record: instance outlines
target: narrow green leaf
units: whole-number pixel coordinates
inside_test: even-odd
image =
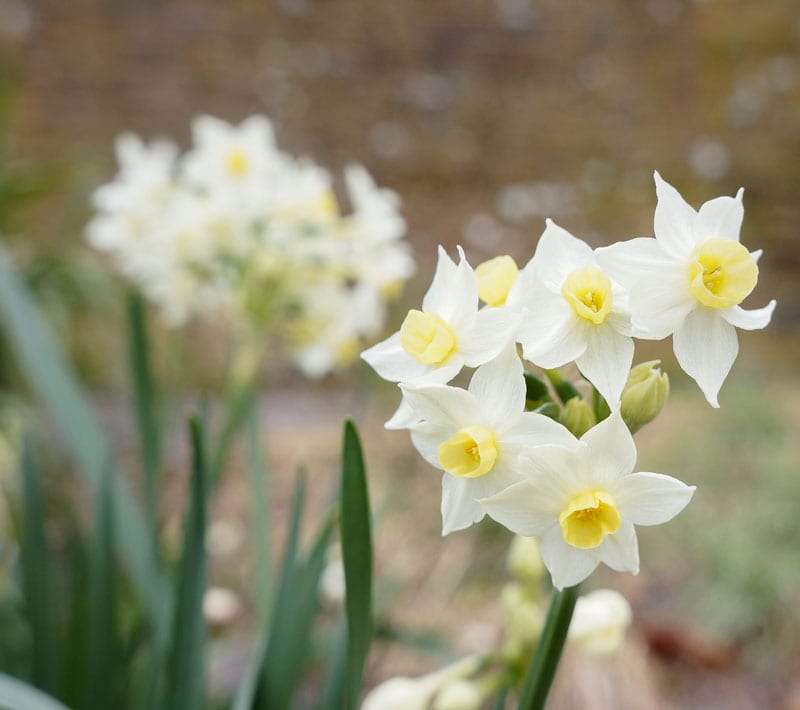
[[[284,576],[280,583],[280,591],[273,610],[273,617],[262,672],[262,680],[257,698],[259,707],[271,710],[282,710],[289,707],[292,696],[303,675],[312,641],[311,634],[318,604],[317,597],[319,580],[325,564],[327,551],[335,522],[334,513],[325,518],[306,558],[297,558],[295,551],[295,563],[291,568],[284,566]],[[296,549],[296,537],[294,543]]]
[[[112,449],[76,379],[66,362],[46,323],[27,290],[12,269],[0,243],[0,312],[18,363],[30,387],[48,410],[79,470],[96,490]],[[164,601],[164,580],[156,563],[151,537],[136,503],[119,477],[115,475],[112,494],[117,537],[134,583],[155,624],[167,624],[171,608]]]
[[[129,360],[135,399],[135,409],[137,422],[146,504],[146,509],[152,531],[158,518],[157,477],[160,460],[160,440],[157,413],[156,391],[151,374],[149,343],[145,319],[145,310],[142,298],[139,294],[131,292],[128,297]]]
[[[254,701],[256,694],[266,651],[267,639],[266,633],[257,639],[250,657],[246,671],[239,684],[232,706],[232,710],[252,710]]]
[[[346,606],[348,637],[347,660],[347,679],[345,687],[345,708],[356,708],[360,694],[364,668],[372,632],[372,557],[370,512],[368,490],[361,446],[356,428],[352,421],[346,420],[344,428],[344,436],[342,464],[340,534],[346,585]]]
[[[331,648],[327,655],[328,663],[318,704],[319,710],[341,710],[344,706],[345,682],[346,678],[348,638],[346,617],[343,613],[337,618],[335,630],[331,640]]]
[[[269,534],[270,528],[270,505],[267,482],[268,470],[262,447],[258,410],[255,403],[251,403],[248,425],[248,475],[250,502],[252,554],[255,577],[256,601],[256,611],[259,633],[265,632],[268,627],[271,589],[270,584],[272,564]]]
[[[562,403],[565,404],[574,397],[581,397],[580,393],[571,381],[564,379],[559,369],[547,369],[543,371],[550,381]]]
[[[32,682],[46,692],[54,692],[56,675],[54,606],[51,602],[52,583],[51,568],[44,527],[45,523],[45,512],[39,480],[39,474],[29,437],[23,436],[21,464],[23,514],[22,518],[23,532],[20,549],[25,604],[31,628],[33,649]]]
[[[545,382],[530,372],[525,371],[524,375],[526,387],[526,401],[537,406],[543,402],[551,400],[550,395]]]
[[[162,706],[166,710],[177,708],[191,710],[201,707],[203,696],[205,623],[203,613],[203,600],[206,584],[206,563],[205,547],[207,475],[202,427],[197,419],[191,418],[189,424],[193,461],[193,472],[191,484],[191,495],[185,522],[183,548],[177,582],[172,647],[168,661],[166,683]]]
[[[5,710],[69,710],[66,706],[39,690],[13,677],[0,673],[0,709]]]
[[[116,577],[113,548],[114,538],[111,491],[113,473],[110,466],[101,483],[96,498],[95,527],[89,574],[89,594],[87,647],[85,661],[86,684],[82,706],[88,710],[99,707],[113,707],[113,684],[117,668],[115,639]]]
[[[255,388],[250,381],[237,383],[233,388],[226,399],[225,416],[222,429],[210,460],[209,470],[211,481],[215,483],[220,478],[230,448],[239,429],[244,422],[255,398]]]
[[[598,423],[604,420],[610,416],[610,409],[606,401],[596,388],[593,387],[593,408],[595,415],[595,417]]]

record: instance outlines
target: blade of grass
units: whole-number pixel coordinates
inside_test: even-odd
[[[270,603],[270,582],[272,566],[271,547],[269,538],[270,504],[266,482],[268,471],[260,436],[259,414],[256,404],[251,402],[248,424],[248,478],[250,493],[253,565],[255,572],[256,610],[259,633],[265,632],[268,626]]]
[[[74,375],[67,364],[46,323],[27,290],[12,269],[0,243],[0,312],[18,363],[30,387],[48,410],[79,470],[96,490],[112,449]],[[150,535],[137,504],[119,478],[115,475],[113,488],[114,510],[118,539],[132,579],[143,602],[157,625],[168,624],[170,608],[164,601],[165,584],[157,564]]]
[[[183,550],[177,582],[172,646],[168,662],[165,690],[162,706],[164,710],[201,708],[203,697],[205,623],[203,613],[203,601],[206,584],[206,562],[205,548],[207,472],[205,458],[203,429],[198,419],[190,418],[189,427],[193,459],[193,471],[191,485],[191,495],[184,528]]]
[[[112,473],[110,465],[101,483],[96,497],[95,527],[89,574],[89,604],[87,612],[88,631],[85,667],[86,681],[82,706],[88,710],[99,707],[113,707],[113,684],[116,670],[115,623],[116,593],[114,555],[113,551],[114,533],[111,493]]]
[[[4,710],[69,710],[67,707],[48,695],[16,678],[0,673],[0,707]]]
[[[156,393],[151,373],[149,341],[146,328],[144,303],[140,295],[132,292],[128,296],[129,361],[135,398],[135,407],[141,456],[142,471],[144,482],[146,509],[151,529],[155,531],[158,518],[157,475],[159,466],[161,445],[158,427]]]
[[[237,432],[245,420],[255,398],[255,388],[252,382],[248,380],[235,385],[226,399],[226,407],[222,430],[214,448],[209,467],[210,480],[215,483],[219,480],[229,451]]]
[[[367,484],[362,451],[356,427],[352,421],[346,420],[344,428],[343,455],[342,460],[340,534],[346,586],[346,608],[348,635],[345,693],[345,708],[356,708],[360,694],[364,668],[372,632],[372,556],[370,510]]]
[[[33,659],[32,680],[34,685],[49,693],[55,692],[56,662],[54,651],[56,647],[55,625],[53,615],[54,607],[50,599],[52,589],[51,568],[45,534],[45,512],[39,480],[39,472],[34,457],[30,440],[26,435],[22,443],[21,471],[22,483],[23,513],[22,519],[23,533],[21,544],[21,561],[25,604],[31,626]]]

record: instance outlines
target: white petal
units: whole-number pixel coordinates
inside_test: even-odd
[[[553,584],[558,590],[576,585],[585,580],[594,570],[600,562],[600,548],[586,550],[573,547],[566,543],[563,538],[560,526],[556,524],[548,529],[541,538],[541,552],[544,563],[550,572]]]
[[[441,314],[449,302],[449,291],[455,276],[456,269],[456,265],[448,255],[442,246],[438,246],[438,260],[436,270],[430,286],[423,299],[423,310],[431,312]]]
[[[401,385],[406,400],[419,419],[436,425],[443,426],[457,430],[463,427],[477,423],[479,419],[479,405],[473,396],[468,392],[459,388],[445,385],[433,385],[418,387]]]
[[[524,412],[502,435],[502,447],[525,447],[547,445],[555,445],[565,447],[576,447],[577,441],[574,436],[561,424],[546,416],[532,412]]]
[[[398,408],[389,420],[385,423],[384,427],[389,430],[399,430],[408,428],[416,423],[420,422],[420,419],[412,407],[408,404],[407,400],[403,397]]]
[[[499,356],[478,368],[472,376],[468,390],[478,400],[483,416],[488,421],[493,422],[496,426],[507,421],[524,410],[526,389],[522,363],[517,353],[515,344],[510,344],[502,351]]]
[[[744,214],[742,202],[743,189],[739,189],[735,198],[724,196],[713,199],[703,204],[700,208],[694,226],[694,233],[697,241],[702,241],[711,238],[722,238],[738,241]]]
[[[484,308],[477,312],[472,326],[467,333],[457,333],[458,343],[458,353],[462,355],[467,366],[474,367],[481,365],[498,356],[500,352],[514,342],[515,334],[519,324],[520,314],[506,308]]]
[[[541,505],[548,506],[556,518],[573,496],[586,490],[587,484],[593,485],[592,471],[587,465],[588,457],[586,444],[573,438],[573,442],[569,446],[549,445],[535,446],[525,450],[521,456],[520,471],[523,478],[536,490],[542,501]]]
[[[622,390],[627,380],[630,371],[634,350],[633,340],[629,336],[621,335],[606,323],[588,328],[588,344],[585,352],[575,360],[580,371],[594,386],[606,400],[613,412],[619,407]]]
[[[526,482],[520,482],[510,486],[490,497],[479,499],[480,506],[495,520],[513,532],[525,536],[539,536],[550,526],[557,522],[557,514],[537,489]]]
[[[598,476],[604,482],[612,482],[632,472],[635,465],[637,454],[633,438],[619,413],[615,413],[593,427],[582,436],[580,440],[588,446],[584,455],[588,461],[594,475]]]
[[[395,382],[413,380],[430,373],[430,367],[416,360],[405,351],[400,343],[400,333],[398,332],[381,342],[362,352],[361,357],[384,379]]]
[[[579,268],[594,263],[594,255],[592,249],[583,241],[575,237],[566,230],[547,219],[545,229],[537,245],[532,262],[537,274],[549,289],[559,293],[563,284],[569,274]]]
[[[773,300],[766,306],[759,309],[749,310],[745,310],[737,306],[721,311],[721,315],[727,322],[736,327],[746,330],[757,330],[765,328],[769,324],[777,301]]]
[[[464,255],[463,250],[459,245],[458,249],[460,260],[450,284],[448,292],[446,296],[447,300],[445,307],[440,314],[448,323],[458,335],[460,331],[472,328],[475,321],[479,303],[477,278],[473,269],[467,261]]]
[[[478,522],[484,517],[485,511],[475,499],[470,484],[470,479],[463,479],[444,473],[442,480],[442,497],[441,508],[443,528],[442,535],[447,535],[452,532],[470,527],[473,523]]]
[[[670,520],[683,510],[692,497],[695,489],[672,477],[656,473],[643,472],[632,474],[623,478],[613,493],[617,507],[623,519],[637,525],[658,525]]]
[[[549,307],[530,311],[519,331],[518,335],[526,359],[545,369],[560,367],[575,360],[583,354],[588,346],[589,330],[591,326],[573,313],[571,308],[560,296],[556,299],[543,301],[540,305]]]
[[[668,254],[679,259],[688,257],[695,245],[693,229],[697,213],[685,201],[675,188],[661,178],[656,171],[654,175],[658,200],[655,212],[654,225],[655,236],[659,243]]]
[[[673,343],[675,354],[682,369],[695,380],[712,406],[719,407],[717,395],[738,354],[738,341],[735,328],[713,309],[703,307],[699,307],[688,316],[681,327],[674,334]]]
[[[617,571],[626,571],[638,575],[639,569],[639,558],[638,543],[634,525],[628,521],[623,521],[615,533],[607,536],[600,547],[602,562]]]
[[[629,300],[636,337],[653,340],[660,340],[674,333],[697,304],[689,290],[688,272],[683,266],[670,262],[669,266],[658,275],[654,274],[636,284],[630,291]]]
[[[410,431],[411,439],[414,446],[423,458],[432,466],[440,470],[442,470],[438,455],[439,445],[455,433],[455,429],[438,426],[427,426],[423,425]]]
[[[665,266],[674,263],[674,259],[668,256],[657,240],[649,237],[641,237],[618,243],[595,250],[595,258],[605,274],[629,290],[639,281],[652,275],[662,273]]]

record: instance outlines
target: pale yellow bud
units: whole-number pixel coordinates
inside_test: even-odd
[[[533,648],[539,637],[543,628],[545,619],[544,612],[531,590],[517,583],[510,583],[505,585],[501,593],[501,601],[504,613],[506,629],[504,643],[504,652],[507,658],[512,661],[528,653]]]
[[[504,305],[509,292],[517,279],[519,270],[512,257],[505,255],[496,257],[480,264],[475,269],[475,274],[477,278],[480,299],[491,307]]]
[[[597,423],[594,411],[589,403],[582,398],[576,396],[568,400],[560,416],[560,421],[575,437],[580,437]]]
[[[664,406],[669,394],[669,380],[667,374],[663,372],[657,367],[661,361],[655,360],[636,365],[631,371],[621,397],[621,413],[624,421],[632,433],[651,421],[657,416]]]
[[[432,710],[479,710],[483,699],[483,695],[477,685],[473,682],[463,679],[459,679],[450,682],[443,686],[443,687],[437,695],[432,706]]]
[[[523,583],[534,585],[540,581],[544,572],[544,567],[540,552],[539,543],[536,538],[516,535],[512,541],[507,558],[507,567],[512,574]]]

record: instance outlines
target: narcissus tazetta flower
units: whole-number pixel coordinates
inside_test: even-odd
[[[598,261],[612,277],[629,288],[633,324],[639,336],[648,339],[660,339],[673,335],[673,346],[679,364],[698,384],[711,405],[718,408],[718,393],[738,353],[738,340],[735,329],[762,329],[768,324],[775,306],[774,300],[761,309],[746,311],[739,306],[757,284],[759,252],[749,252],[738,240],[743,217],[742,190],[733,198],[724,196],[707,201],[697,212],[686,203],[676,189],[664,181],[656,171],[655,178],[658,199],[654,223],[655,238],[638,238],[597,250]]]
[[[551,575],[554,586],[560,589],[581,583],[601,562],[616,570],[639,573],[639,557],[635,525],[657,525],[670,520],[687,505],[695,489],[674,478],[656,473],[644,472],[632,473],[636,458],[636,450],[631,436],[618,412],[594,427],[572,446],[542,446],[523,459],[521,470],[524,480],[489,498],[479,501],[490,516],[517,534],[540,537],[542,558]]]
[[[486,513],[475,499],[490,496],[521,480],[518,470],[519,456],[526,447],[559,443],[569,446],[574,440],[565,428],[543,415],[525,411],[525,384],[522,364],[512,344],[498,357],[476,370],[467,390],[445,385],[414,386],[402,385],[404,400],[417,422],[409,426],[413,443],[423,457],[432,465],[444,471],[442,482],[442,505],[443,535],[465,528],[482,519]]]
[[[574,360],[581,372],[605,398],[612,409],[616,409],[632,362],[634,348],[626,292],[598,266],[592,248],[548,219],[546,228],[539,241],[534,256],[523,271],[509,296],[510,306],[526,309],[518,334],[526,359],[543,368],[557,368]]]
[[[449,382],[465,366],[476,367],[497,356],[513,338],[518,320],[517,315],[504,308],[485,308],[478,311],[478,285],[474,271],[464,257],[463,250],[459,247],[460,262],[457,266],[440,246],[436,272],[430,287],[423,299],[422,310],[413,309],[409,311],[399,331],[384,341],[363,352],[362,357],[382,377],[390,381],[420,384]]]

